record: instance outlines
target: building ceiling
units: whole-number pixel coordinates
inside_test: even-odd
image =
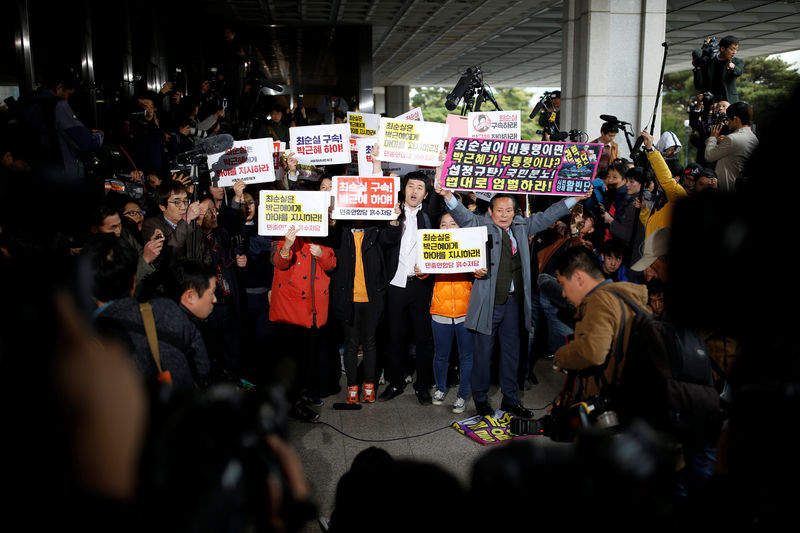
[[[202,9],[218,21],[229,21],[246,29],[249,37],[257,40],[273,78],[286,82],[292,70],[311,76],[320,69],[319,54],[325,53],[326,39],[332,39],[331,27],[342,27],[347,40],[346,26],[368,25],[372,27],[373,86],[452,86],[466,67],[482,65],[486,81],[497,87],[560,86],[563,2],[556,0],[508,0],[504,3],[486,0],[201,0]],[[670,49],[666,70],[672,72],[688,68],[691,50],[697,48],[705,37],[734,34],[742,41],[739,56],[745,58],[800,49],[800,1],[766,1],[668,0],[666,27]]]

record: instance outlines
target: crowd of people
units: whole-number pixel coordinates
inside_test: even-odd
[[[619,125],[607,121],[595,142],[604,146],[590,193],[557,200],[496,193],[489,201],[470,192],[443,190],[439,178],[420,171],[404,174],[394,221],[331,220],[327,238],[299,236],[295,228],[275,238],[258,234],[256,215],[260,189],[330,190],[332,177],[347,172],[342,166],[322,168],[314,179],[302,179],[293,153],[282,155],[275,183],[219,187],[207,176],[190,174],[180,160],[206,139],[226,132],[239,139],[267,136],[287,142],[290,126],[339,122],[358,104],[335,95],[321,98],[316,113],[257,97],[257,83],[245,83],[235,95],[235,118],[217,90],[222,79],[203,81],[196,95],[184,96],[167,81],[159,92],[135,95],[111,133],[85,127],[68,104],[78,85],[70,76],[58,73],[43,80],[40,90],[18,103],[18,121],[3,134],[3,203],[0,239],[4,278],[26,302],[11,300],[20,313],[4,324],[3,345],[20,348],[16,334],[35,333],[37,321],[52,328],[53,338],[36,338],[32,346],[51,355],[46,361],[4,361],[4,381],[12,368],[31,379],[46,373],[54,395],[64,394],[76,410],[93,401],[128,411],[126,431],[116,436],[125,452],[117,471],[92,472],[90,457],[81,457],[95,488],[120,499],[130,496],[145,416],[141,398],[133,393],[120,406],[106,400],[114,395],[87,376],[103,369],[102,378],[127,391],[168,384],[175,390],[207,389],[224,382],[245,391],[280,384],[292,418],[310,423],[321,416],[314,408],[339,400],[352,405],[394,400],[411,384],[421,406],[449,404],[452,413],[465,413],[471,400],[478,415],[496,414],[487,394],[493,380],[501,385],[500,409],[527,420],[533,417],[519,393],[537,385],[536,360],[551,359],[556,370],[573,371],[601,368],[612,381],[620,369],[607,363],[616,345],[623,346],[630,332],[610,293],[618,290],[660,320],[673,319],[670,231],[678,207],[691,198],[706,199],[747,186],[746,163],[759,145],[752,130],[753,110],[732,92],[724,98],[699,98],[691,113],[692,126],[705,149],[685,168],[676,155],[683,148],[675,135],[667,131],[657,140],[642,130],[642,151],[625,158],[614,141]],[[423,274],[416,263],[417,229],[486,226],[490,245],[487,267],[467,274]],[[675,497],[688,499],[714,476],[720,425],[714,433],[681,442],[685,465]],[[741,350],[735,335],[709,327],[704,336],[720,387],[727,383]],[[298,478],[291,453],[272,441],[269,447],[294,477],[289,485],[298,506],[309,489]],[[593,398],[602,386],[595,373],[580,383],[582,399]],[[110,165],[89,156],[110,145],[121,153]],[[85,454],[98,453],[98,443],[99,427],[87,429]],[[107,180],[123,174],[128,190],[108,190]],[[724,40],[720,56],[741,70],[725,52],[739,43]],[[133,361],[138,377],[124,374],[124,360]],[[40,276],[44,279],[31,294],[21,290]],[[109,412],[94,421],[119,426]],[[376,172],[381,172],[380,150],[372,154]],[[37,297],[48,302],[41,311],[33,308]],[[56,360],[59,373],[45,370]],[[47,268],[61,272],[47,279]],[[116,354],[102,362],[104,350]]]

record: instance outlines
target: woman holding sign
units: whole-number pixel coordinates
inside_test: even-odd
[[[469,395],[473,361],[473,334],[464,326],[472,285],[473,277],[484,277],[488,271],[484,268],[475,271],[474,275],[468,273],[450,274],[436,274],[430,310],[435,348],[433,366],[435,389],[432,399],[434,405],[443,405],[447,390],[447,373],[453,339],[455,336],[458,346],[460,382],[456,400],[451,411],[458,414],[464,412]],[[439,229],[460,228],[449,213],[444,213],[440,220]],[[417,274],[424,277],[418,266],[414,266]]]
[[[336,258],[332,249],[314,242],[308,237],[298,237],[296,227],[291,225],[285,237],[273,244],[273,261],[275,266],[270,303],[270,320],[278,325],[277,330],[282,357],[292,353],[296,376],[289,392],[289,398],[293,403],[289,413],[294,418],[305,421],[314,421],[320,416],[302,400],[303,395],[314,381],[314,373],[317,369],[315,362],[316,356],[319,352],[320,328],[328,322],[329,280],[327,272],[336,267]]]

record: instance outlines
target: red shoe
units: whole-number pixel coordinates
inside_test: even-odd
[[[348,386],[347,404],[359,404],[358,395],[358,386]]]
[[[375,389],[373,383],[365,383],[363,391],[362,400],[365,403],[375,403]]]

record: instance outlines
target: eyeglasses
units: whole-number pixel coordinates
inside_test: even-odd
[[[183,199],[170,201],[166,202],[173,205],[177,207],[190,205],[190,201],[187,197]]]
[[[124,217],[125,216],[132,217],[139,216],[143,217],[145,213],[143,210],[130,210],[128,211],[123,212]]]

